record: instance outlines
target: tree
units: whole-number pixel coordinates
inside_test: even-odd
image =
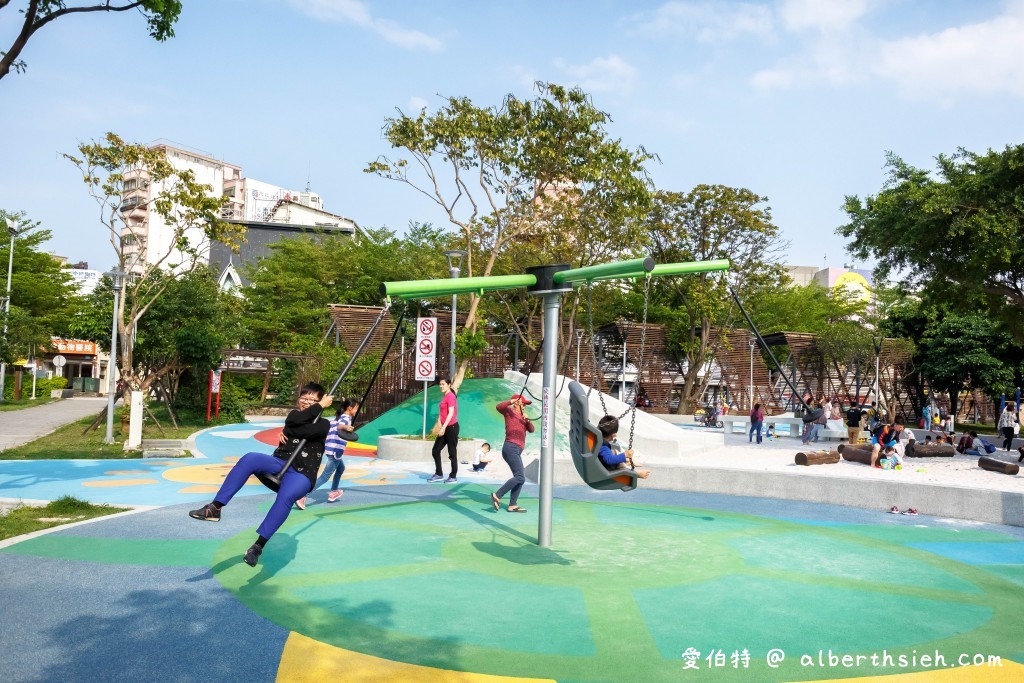
[[[244,228],[220,220],[219,214],[226,199],[212,195],[212,187],[197,182],[192,171],[174,169],[162,150],[148,148],[143,145],[126,142],[113,133],[108,133],[101,142],[83,143],[78,146],[78,155],[63,155],[79,169],[89,192],[100,208],[100,219],[121,268],[131,272],[123,284],[117,317],[120,339],[129,340],[128,331],[138,329],[140,322],[178,277],[189,274],[202,265],[210,242],[214,240],[235,246],[243,238]],[[140,245],[140,255],[155,245],[147,244],[142,228],[124,219],[124,202],[135,186],[125,186],[128,181],[149,183],[151,206],[164,222],[172,237],[164,253],[152,252],[129,260],[122,248],[123,240]],[[120,343],[120,374],[127,387],[145,391],[167,371],[148,364],[135,362],[133,343]]]
[[[666,324],[670,349],[679,364],[684,383],[677,413],[683,414],[704,394],[710,372],[701,380],[700,373],[715,356],[721,345],[730,343],[724,336],[711,334],[714,328],[728,329],[739,314],[732,303],[729,291],[730,280],[742,298],[781,279],[781,268],[775,261],[784,245],[778,238],[779,228],[772,223],[770,208],[762,205],[768,199],[748,190],[717,185],[699,185],[688,193],[658,192],[645,224],[651,235],[655,260],[665,263],[729,259],[729,273],[701,273],[679,277],[655,279],[652,285],[652,320]]]
[[[38,223],[28,221],[23,213],[12,214],[0,211],[0,261],[3,271],[0,281],[0,291],[6,297],[6,270],[9,262],[10,248],[7,227],[9,221],[16,221],[21,229],[14,242],[10,314],[7,336],[0,339],[0,359],[9,365],[17,358],[30,357],[34,349],[49,346],[51,337],[64,334],[81,303],[71,278],[63,270],[60,261],[40,249],[51,237],[50,231],[40,228]]]
[[[877,278],[882,280],[891,273],[900,273],[910,286],[921,289],[921,295],[933,302],[946,301],[967,313],[976,298],[984,300],[990,316],[1006,321],[1018,339],[1024,339],[1024,326],[1021,314],[1024,310],[1024,144],[978,155],[961,148],[954,155],[937,157],[937,179],[927,171],[914,168],[891,152],[887,154],[888,178],[882,191],[863,200],[855,196],[846,197],[845,210],[851,221],[836,231],[851,240],[847,248],[855,257],[878,259]]]
[[[382,302],[379,288],[381,281],[430,278],[447,271],[442,250],[451,245],[452,236],[430,225],[412,225],[404,237],[399,238],[390,230],[367,230],[367,236],[359,239],[329,234],[315,234],[270,244],[270,254],[247,269],[246,274],[250,284],[244,291],[244,311],[245,341],[259,348],[293,352],[316,347],[325,332],[327,306],[332,303],[379,306]]]
[[[1009,352],[1007,336],[998,334],[998,325],[986,317],[975,314],[965,315],[948,314],[929,328],[923,341],[924,351],[920,364],[922,372],[929,380],[933,387],[948,393],[951,399],[953,415],[957,414],[959,393],[963,390],[979,389],[991,397],[1014,389],[1015,369],[1001,358]]]
[[[364,170],[407,185],[439,206],[461,233],[460,247],[469,252],[463,268],[467,276],[491,276],[499,257],[510,244],[539,240],[561,241],[572,248],[573,265],[583,265],[598,255],[594,247],[598,242],[628,247],[637,244],[633,224],[622,217],[645,208],[650,198],[644,163],[653,157],[643,148],[629,149],[606,133],[609,116],[595,107],[586,92],[538,82],[539,97],[527,101],[508,94],[499,107],[478,107],[465,97],[449,97],[437,113],[408,116],[401,112],[385,122],[384,134],[393,147],[403,150],[409,158],[379,158]],[[480,297],[470,294],[466,328],[470,334],[477,332]],[[469,362],[462,361],[452,382],[457,388]],[[570,237],[564,233],[569,225],[574,229]]]
[[[94,4],[70,4],[65,0],[28,0],[26,7],[20,11],[23,15],[21,27],[7,51],[0,51],[0,79],[9,74],[12,68],[17,72],[24,72],[27,65],[20,57],[30,38],[38,31],[55,20],[74,14],[106,12],[117,13],[136,10],[145,18],[150,36],[162,42],[175,35],[173,28],[181,12],[181,2],[177,0],[145,0],[116,2],[112,0],[95,0]],[[10,0],[0,0],[0,11],[7,9],[10,15]]]

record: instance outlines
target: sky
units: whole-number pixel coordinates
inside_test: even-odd
[[[702,183],[744,187],[766,197],[774,220],[790,245],[785,260],[790,264],[839,267],[852,262],[834,229],[845,223],[844,196],[877,194],[884,186],[887,150],[918,167],[934,169],[934,158],[962,147],[978,153],[1024,142],[1024,0],[824,0],[617,2],[609,0],[366,2],[355,0],[186,0],[175,38],[159,44],[148,37],[143,19],[133,13],[76,15],[53,22],[34,35],[23,55],[28,71],[0,79],[0,209],[25,212],[54,233],[47,250],[104,270],[114,263],[113,252],[77,169],[60,156],[112,130],[132,142],[173,141],[242,167],[244,175],[290,189],[310,187],[321,195],[326,209],[367,226],[403,230],[413,221],[449,226],[437,207],[405,186],[362,172],[379,155],[395,154],[381,134],[388,116],[439,107],[447,96],[467,96],[478,106],[497,106],[508,93],[528,99],[537,80],[582,87],[611,118],[610,135],[659,155],[648,167],[657,189],[684,192]],[[11,44],[25,0],[15,0],[0,12],[0,50]]]

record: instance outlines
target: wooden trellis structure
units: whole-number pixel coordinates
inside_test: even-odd
[[[264,401],[267,395],[271,376],[273,372],[273,360],[291,360],[298,362],[298,380],[295,386],[301,386],[310,381],[317,381],[321,375],[321,369],[314,356],[309,355],[259,350],[231,349],[225,349],[221,352],[224,358],[221,365],[223,374],[264,374],[264,380],[260,400]]]
[[[769,346],[799,395],[808,400],[823,396],[847,403],[853,401],[867,403],[874,399],[875,364],[873,359],[848,366],[826,357],[817,346],[815,334],[780,332],[764,336],[765,343]],[[758,347],[753,350],[753,376],[750,370],[752,332],[744,329],[718,330],[725,338],[716,360],[721,369],[721,381],[730,401],[743,412],[751,409],[750,392],[753,385],[754,403],[761,403],[768,414],[776,414],[792,410],[800,405],[786,382]],[[879,356],[879,391],[893,418],[913,419],[920,411],[916,378],[909,354],[892,340],[884,339]]]

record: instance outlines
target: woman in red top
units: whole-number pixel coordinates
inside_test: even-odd
[[[435,427],[437,435],[432,450],[432,455],[435,465],[435,473],[427,482],[457,483],[458,461],[457,450],[459,435],[459,427],[456,394],[447,378],[438,381],[443,396],[439,406],[439,415],[438,422]],[[451,465],[451,475],[445,480],[443,476],[440,452],[446,445]]]
[[[501,500],[506,493],[510,493],[509,503],[507,509],[510,512],[526,513],[525,509],[517,505],[518,496],[525,482],[525,475],[521,456],[525,445],[525,434],[534,432],[534,426],[531,420],[525,416],[523,406],[532,402],[517,393],[508,401],[497,404],[496,409],[504,416],[506,436],[502,449],[502,457],[509,466],[513,476],[501,486],[497,492],[491,494],[492,502],[495,512],[500,509]]]
[[[750,417],[751,425],[748,436],[748,442],[752,442],[754,433],[756,432],[758,445],[762,443],[762,429],[764,418],[764,414],[760,403],[755,404],[750,413]]]

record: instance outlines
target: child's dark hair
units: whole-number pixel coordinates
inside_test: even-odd
[[[310,382],[300,388],[299,392],[299,396],[310,394],[316,394],[318,399],[318,400],[322,399],[327,390],[321,385],[314,382]]]
[[[491,445],[487,442],[484,442],[481,447],[487,447],[489,451],[491,449]]]
[[[336,416],[340,416],[351,407],[360,405],[360,400],[353,398],[343,398],[335,404],[337,407]]]
[[[618,432],[619,426],[619,420],[615,417],[610,415],[606,415],[601,418],[598,424],[598,428],[605,439],[609,438]]]

